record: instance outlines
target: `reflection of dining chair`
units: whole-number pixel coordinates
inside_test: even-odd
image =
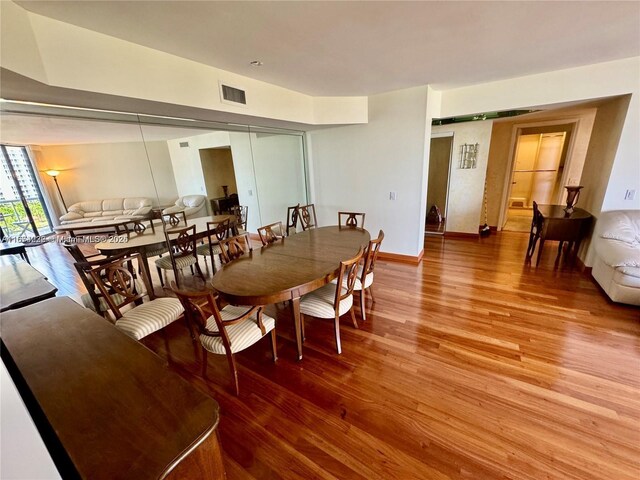
[[[115,318],[115,326],[134,339],[139,340],[154,332],[160,330],[181,317],[184,311],[181,302],[175,298],[156,298],[148,274],[139,254],[128,255],[124,254],[116,258],[105,259],[88,271]],[[142,280],[143,288],[136,281],[134,271],[131,265],[133,260],[137,262]],[[128,310],[122,311],[125,306],[134,307]],[[144,302],[144,297],[148,297],[148,301]]]
[[[219,311],[215,298],[210,291],[198,292],[191,292],[180,290],[173,286],[173,290],[182,304],[186,315],[190,322],[196,325],[200,333],[199,338],[202,349],[202,376],[206,378],[208,352],[221,355],[226,355],[235,389],[235,394],[239,396],[238,374],[234,354],[243,350],[255,344],[270,332],[273,360],[277,361],[277,352],[275,322],[273,318],[263,314],[261,306],[248,308],[228,305]]]
[[[344,224],[344,226],[349,227],[364,228],[365,213],[353,212],[338,212],[338,221],[339,227],[343,227],[343,218],[346,217]]]
[[[297,210],[297,217],[304,232],[305,231],[317,227],[317,219],[316,215],[315,204],[309,204],[307,205],[299,206]]]
[[[298,217],[298,210],[301,204],[296,204],[298,205],[287,207],[287,212],[286,235],[288,236],[296,232]]]
[[[354,327],[359,328],[353,310],[353,293],[358,274],[358,264],[363,254],[364,249],[360,248],[356,256],[340,263],[339,274],[335,283],[330,283],[302,297],[300,301],[300,319],[304,337],[304,316],[328,319],[334,318],[335,338],[337,353],[341,355],[340,327],[339,318],[349,312],[351,316]]]
[[[204,282],[206,281],[199,265],[197,257],[196,244],[196,228],[194,224],[191,227],[186,227],[167,229],[164,231],[166,242],[169,247],[169,256],[162,257],[156,260],[155,263],[162,284],[164,287],[164,282],[162,274],[162,270],[173,270],[176,283],[179,285],[179,272],[186,267],[190,267],[193,275],[193,265]]]
[[[384,233],[381,229],[377,238],[369,242],[366,252],[364,255],[364,264],[359,267],[357,277],[354,286],[354,291],[359,291],[360,297],[361,316],[363,320],[366,320],[365,304],[365,293],[367,289],[373,304],[375,301],[371,287],[374,279],[374,270],[377,257],[382,241],[384,238]]]
[[[253,250],[251,245],[249,233],[244,233],[244,234],[221,240],[219,243],[221,251],[221,260],[223,264],[227,264]]]
[[[222,240],[228,237],[230,226],[230,219],[226,219],[223,221],[218,223],[214,222],[207,222],[207,237],[208,243],[199,245],[196,249],[198,255],[210,256],[212,272],[216,272],[215,265],[215,255],[221,255],[221,249],[219,243]]]
[[[284,229],[282,224],[283,223],[279,221],[274,223],[258,228],[258,233],[263,246],[269,245],[278,241],[284,238]]]
[[[248,210],[248,206],[235,205],[230,208],[230,214],[231,214],[236,216],[236,230],[238,234],[242,234],[246,233],[247,229]]]
[[[179,211],[172,213],[162,214],[161,219],[165,228],[169,228],[178,227],[182,223],[183,227],[187,225],[187,220],[185,211]]]

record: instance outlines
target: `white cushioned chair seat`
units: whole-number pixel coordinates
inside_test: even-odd
[[[146,255],[147,257],[151,257],[158,256],[163,254],[168,253],[168,249],[166,246],[162,246],[151,250],[146,250]]]
[[[245,349],[254,344],[263,337],[263,335],[257,323],[256,314],[234,325],[224,326],[230,341],[232,353],[236,353]],[[217,354],[226,354],[222,337],[215,337],[204,335],[200,335],[200,339],[204,348],[210,352]],[[240,307],[228,305],[220,311],[222,320],[231,320],[241,316],[248,311],[248,307]],[[265,335],[275,328],[275,321],[272,317],[262,314],[262,321],[265,328]],[[207,329],[214,332],[218,332],[218,328],[214,318],[209,316],[206,324]]]
[[[354,290],[359,291],[363,289],[361,280],[363,269],[362,264],[358,269],[357,277],[354,283]],[[364,288],[368,288],[373,284],[373,280],[374,272],[370,272],[365,279],[365,284]],[[346,277],[343,281],[343,288],[346,288]],[[336,284],[338,279],[335,279],[331,283]]]
[[[95,311],[95,306],[93,301],[89,293],[86,293],[81,296],[81,300],[85,308],[92,309],[90,310]],[[99,312],[100,314],[110,309],[104,297],[100,295],[99,300]],[[113,294],[112,297],[117,305],[118,304],[124,301],[124,297],[118,294]]]
[[[195,256],[189,255],[175,258],[176,267],[179,269],[185,268],[195,264],[197,260]],[[171,269],[173,268],[170,255],[160,258],[155,261],[156,266],[163,269]]]
[[[134,339],[138,340],[150,334],[163,328],[179,318],[184,311],[182,305],[178,299],[174,298],[156,298],[154,300],[144,303],[129,310],[124,313],[122,318],[116,321],[115,326]]]
[[[209,244],[204,243],[206,244],[200,245],[198,246],[196,250],[197,250],[197,254],[202,255],[209,256],[211,252],[209,248]],[[219,245],[217,244],[213,244],[212,246],[212,250],[214,255],[217,255],[221,254],[221,249]]]
[[[336,291],[336,283],[330,283],[315,291],[303,296],[300,302],[300,312],[306,315],[322,318],[334,318],[335,314],[334,303]],[[353,296],[351,295],[340,302],[339,311],[339,315],[342,316],[350,310],[353,304]]]

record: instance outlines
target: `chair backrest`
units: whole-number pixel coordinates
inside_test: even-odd
[[[296,204],[298,205],[287,207],[286,235],[289,236],[291,232],[296,233],[297,224],[298,220],[298,210],[301,204]]]
[[[207,222],[207,233],[208,239],[210,244],[214,244],[219,242],[221,240],[228,238],[230,227],[230,219],[226,219],[221,222]]]
[[[94,305],[96,312],[100,312],[100,297],[101,295],[88,271],[89,269],[82,268],[81,265],[85,264],[88,265],[96,264],[96,261],[90,263],[77,244],[69,242],[62,242],[62,244],[75,261],[74,266]]]
[[[284,229],[282,224],[283,223],[279,221],[274,223],[258,228],[258,233],[263,246],[269,245],[278,241],[284,238]]]
[[[240,235],[225,239],[220,241],[221,255],[221,260],[223,264],[227,264],[253,250],[252,249],[249,233],[245,233]]]
[[[246,230],[247,225],[248,211],[248,206],[235,205],[230,208],[230,213],[236,216],[236,225],[242,229]]]
[[[303,230],[307,231],[306,230],[317,227],[317,220],[315,208],[315,204],[309,204],[307,205],[299,206],[297,215]]]
[[[365,258],[361,278],[362,285],[365,285],[365,280],[366,276],[374,271],[376,261],[379,250],[382,242],[384,238],[384,233],[381,229],[377,238],[369,242],[365,255]]]
[[[536,201],[533,201],[533,217],[531,227],[531,231],[539,234],[542,229],[543,217],[540,212]]]
[[[340,229],[344,226],[349,227],[364,228],[365,213],[355,212],[338,212],[338,222]],[[343,225],[343,219],[345,220]]]
[[[165,228],[179,227],[181,223],[185,226],[187,225],[187,220],[185,211],[181,211],[173,213],[162,214],[162,218],[161,218]]]
[[[357,276],[359,263],[364,251],[361,246],[355,257],[340,263],[340,269],[336,286],[336,293],[334,301],[334,306],[336,314],[338,314],[341,301],[353,294],[355,283]]]
[[[122,317],[121,308],[132,303],[141,301],[147,294],[151,300],[155,299],[148,273],[139,253],[126,254],[90,262],[80,262],[75,265],[88,272],[113,314],[116,320]],[[137,285],[135,271],[132,264],[135,259],[144,285],[145,292]]]
[[[169,247],[169,251],[174,269],[176,270],[175,260],[182,257],[193,256],[197,258],[196,243],[196,229],[195,225],[188,227],[182,227],[166,229],[164,231],[166,242]]]

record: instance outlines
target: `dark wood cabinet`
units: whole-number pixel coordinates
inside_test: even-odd
[[[239,200],[237,194],[233,194],[227,197],[221,197],[213,199],[210,199],[211,206],[213,214],[216,215],[227,213],[229,213],[231,208],[239,205]]]

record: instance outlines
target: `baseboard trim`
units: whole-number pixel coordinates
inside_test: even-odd
[[[407,263],[417,265],[421,262],[424,254],[424,249],[422,249],[419,255],[415,256],[399,254],[379,251],[378,258],[389,261],[401,263]]]
[[[479,233],[456,232],[449,231],[445,231],[444,234],[445,237],[454,238],[472,238],[476,239],[479,238]]]

